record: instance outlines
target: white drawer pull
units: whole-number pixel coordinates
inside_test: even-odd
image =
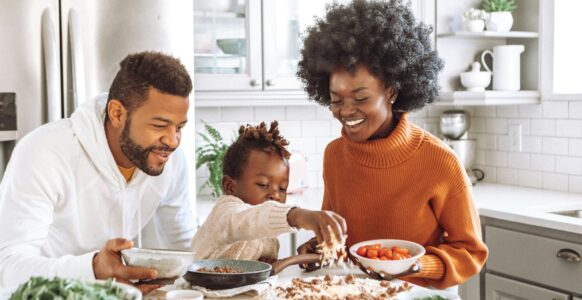
[[[557,254],[557,257],[566,261],[576,263],[580,263],[581,261],[581,257],[579,253],[574,250],[570,249],[560,249]]]

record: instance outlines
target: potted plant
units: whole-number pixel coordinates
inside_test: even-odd
[[[468,9],[463,15],[463,19],[465,26],[468,31],[475,32],[482,32],[485,27],[485,21],[488,17],[487,13],[483,10],[472,8]]]
[[[209,171],[209,177],[205,183],[200,187],[199,192],[206,187],[210,188],[212,196],[216,198],[220,197],[222,194],[222,181],[223,173],[222,171],[223,159],[229,146],[224,143],[219,131],[203,121],[207,134],[202,133],[198,133],[205,142],[205,144],[196,148],[196,169],[199,169],[201,166],[206,165]]]
[[[513,23],[513,18],[511,12],[515,10],[517,7],[515,0],[483,0],[483,9],[489,13],[489,17],[486,22],[486,27],[488,31],[494,31],[503,32],[510,31]]]

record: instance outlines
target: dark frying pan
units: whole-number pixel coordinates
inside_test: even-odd
[[[252,284],[262,281],[273,275],[277,274],[287,267],[293,265],[320,262],[322,258],[317,254],[304,254],[292,256],[278,261],[272,265],[258,261],[242,260],[216,259],[196,261],[188,267],[188,270],[184,276],[184,279],[193,285],[200,286],[213,290],[234,288]],[[242,272],[240,273],[221,273],[199,272],[199,268],[207,268],[211,269],[217,267],[229,267]]]

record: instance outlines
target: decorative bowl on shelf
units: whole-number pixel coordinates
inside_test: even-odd
[[[474,91],[478,92],[480,91],[484,91],[486,87],[490,84],[491,80],[491,72],[480,71],[480,62],[473,62],[471,65],[471,71],[461,73],[460,76],[461,80],[461,84],[469,91]]]
[[[244,56],[246,55],[246,39],[236,38],[229,39],[231,38],[228,39],[217,39],[217,44],[220,49],[226,54],[230,54]]]

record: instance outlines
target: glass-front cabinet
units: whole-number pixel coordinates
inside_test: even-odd
[[[277,101],[281,98],[294,101],[305,101],[306,97],[295,74],[300,56],[301,42],[301,35],[309,25],[313,24],[314,16],[322,16],[325,11],[325,5],[332,0],[326,0],[194,0],[194,47],[195,75],[194,82],[197,106],[205,106],[238,103],[242,100],[257,99]]]

